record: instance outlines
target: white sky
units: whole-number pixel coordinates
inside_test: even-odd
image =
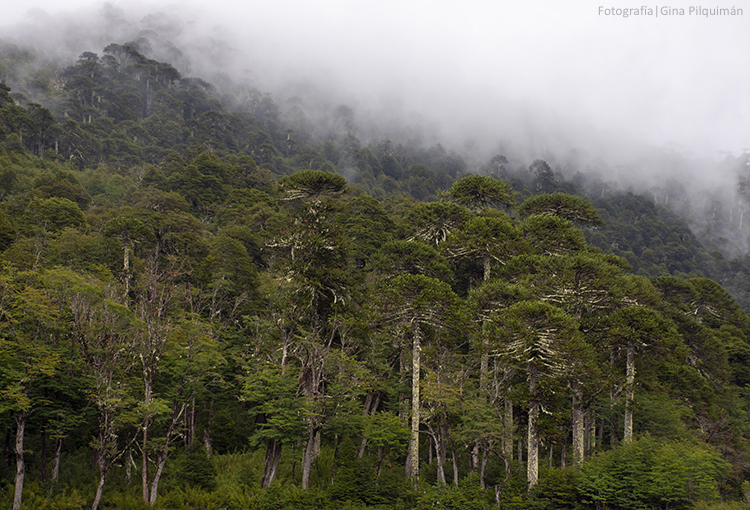
[[[546,136],[569,138],[574,145],[597,133],[612,137],[623,136],[661,146],[672,140],[701,155],[727,149],[737,154],[750,143],[750,1],[727,2],[715,0],[708,7],[743,8],[743,16],[706,17],[689,15],[690,2],[671,2],[671,9],[685,8],[685,15],[607,16],[598,14],[601,7],[657,9],[657,5],[629,0],[600,1],[396,0],[194,0],[172,4],[147,2],[135,7],[132,1],[113,1],[109,4],[127,12],[165,11],[187,23],[178,38],[185,44],[200,48],[208,42],[223,38],[236,50],[230,62],[220,63],[232,77],[251,69],[255,81],[266,87],[279,87],[285,82],[304,79],[353,99],[362,109],[396,108],[403,115],[416,113],[440,125],[444,135],[492,139],[511,135],[536,137],[536,143],[546,144]],[[85,19],[89,13],[102,11],[104,4],[73,0],[1,1],[0,36],[19,33],[9,28],[16,23],[51,24],[56,19]],[[27,12],[34,8],[48,12],[49,17]],[[53,31],[48,28],[34,35],[35,39]],[[95,30],[82,22],[78,30]],[[81,48],[98,52],[103,48]]]

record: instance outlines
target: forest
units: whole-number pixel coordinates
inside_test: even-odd
[[[669,509],[734,510],[750,505],[750,317],[750,259],[721,252],[727,241],[710,235],[742,228],[743,208],[727,205],[696,233],[678,210],[647,195],[615,187],[581,171],[565,175],[551,158],[524,161],[500,154],[476,165],[439,144],[427,147],[414,140],[359,141],[351,108],[340,104],[320,126],[295,105],[282,109],[269,94],[236,85],[231,93],[149,57],[148,40],[140,39],[83,53],[73,65],[51,61],[29,49],[0,41],[0,422],[5,440],[0,470],[0,499],[7,509],[239,509],[356,508]],[[747,155],[721,162],[736,171],[738,190],[744,190]]]

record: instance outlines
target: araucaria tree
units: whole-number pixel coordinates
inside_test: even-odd
[[[403,335],[404,339],[411,335],[412,370],[411,421],[411,433],[407,458],[406,473],[416,481],[419,476],[419,431],[421,416],[420,381],[423,328],[427,327],[440,328],[457,326],[460,319],[460,301],[448,284],[439,280],[421,275],[403,274],[385,282],[379,296],[378,314],[382,321],[395,329],[394,334]]]

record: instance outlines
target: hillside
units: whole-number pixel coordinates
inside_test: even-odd
[[[524,161],[498,154],[482,164],[437,145],[426,147],[414,140],[358,141],[352,111],[342,104],[320,121],[293,107],[282,110],[266,92],[235,86],[232,94],[149,57],[146,39],[83,53],[73,66],[49,62],[31,50],[5,44],[0,51],[0,418],[6,438],[2,501],[12,508],[429,508],[684,508],[746,498],[750,481],[746,400],[750,374],[749,264],[746,257],[726,259],[723,235],[743,226],[740,218],[719,218],[696,234],[674,207],[543,160]]]

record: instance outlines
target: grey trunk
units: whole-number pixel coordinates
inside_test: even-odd
[[[16,468],[15,485],[13,503],[13,510],[19,510],[22,502],[22,495],[25,473],[25,464],[23,454],[23,449],[25,426],[25,422],[28,415],[27,411],[21,411],[16,418],[16,433],[15,450]]]
[[[635,368],[634,364],[635,350],[635,346],[632,341],[628,343],[626,373],[626,395],[625,408],[624,431],[623,442],[628,443],[632,441],[633,431],[633,410],[632,410],[634,395],[634,386]]]
[[[407,467],[407,475],[411,477],[416,484],[419,474],[419,436],[420,414],[420,352],[421,354],[419,323],[415,320],[414,323],[414,330],[412,360],[412,401],[411,432],[409,447],[409,457]]]
[[[584,457],[584,445],[585,433],[584,412],[582,406],[582,398],[580,386],[577,383],[572,386],[572,407],[571,411],[572,431],[573,453],[573,464],[582,464]]]
[[[538,440],[536,426],[539,413],[539,404],[536,394],[536,374],[530,373],[529,391],[531,400],[529,408],[528,418],[527,451],[527,476],[529,489],[533,488],[538,482]]]

